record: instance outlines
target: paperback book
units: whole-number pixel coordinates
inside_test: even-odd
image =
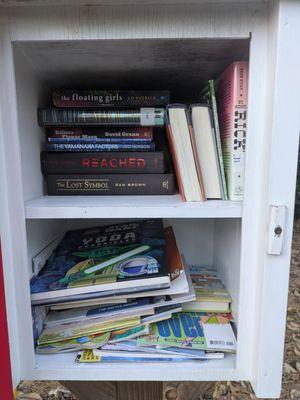
[[[101,333],[109,332],[113,330],[132,327],[140,324],[140,317],[129,317],[124,319],[101,322],[97,321],[98,320],[87,321],[80,323],[67,324],[44,328],[39,337],[38,341],[38,345],[42,345],[59,342],[59,341],[78,338]]]
[[[199,266],[191,266],[189,269],[190,275],[195,292],[196,298],[194,301],[183,304],[183,311],[194,311],[221,312],[223,313],[230,312],[230,305],[232,300],[221,279],[219,279],[217,272],[215,269]]]
[[[38,275],[31,280],[31,297],[33,302],[54,299],[58,297],[105,292],[123,290],[138,287],[146,290],[154,285],[158,288],[170,286],[170,277],[168,269],[162,220],[158,219],[135,221],[119,224],[89,228],[67,232],[61,242]]]
[[[140,346],[149,346],[157,345],[169,347],[186,347],[194,349],[209,350],[216,350],[234,352],[236,349],[236,340],[231,326],[226,317],[215,314],[208,315],[204,313],[192,312],[182,312],[173,315],[170,319],[151,324],[149,330],[149,334],[137,339]]]

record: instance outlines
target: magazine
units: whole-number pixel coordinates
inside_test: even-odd
[[[236,340],[231,326],[229,320],[226,320],[225,314],[219,318],[218,314],[211,314],[192,312],[180,312],[173,315],[170,319],[161,321],[150,325],[149,334],[138,338],[138,345],[143,346],[152,346],[157,345],[169,347],[185,347],[194,349],[211,350],[230,351],[234,352],[236,349]]]

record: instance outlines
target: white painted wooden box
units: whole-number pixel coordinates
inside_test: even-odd
[[[293,216],[294,195],[300,122],[299,83],[300,2],[292,1],[184,1],[177,0],[153,1],[122,0],[90,1],[88,6],[81,1],[1,1],[0,12],[0,123],[1,233],[12,367],[14,384],[21,379],[124,380],[250,380],[258,397],[278,397],[280,392]],[[74,354],[43,356],[35,356],[33,347],[29,284],[31,257],[59,232],[68,228],[120,219],[158,217],[174,224],[180,247],[188,262],[217,266],[233,298],[234,313],[237,323],[238,346],[237,355],[206,363],[121,365],[115,364],[75,365]],[[212,201],[196,204],[183,203],[177,195],[169,197],[47,197],[41,173],[39,155],[45,135],[36,122],[36,107],[43,104],[52,89],[67,86],[98,86],[124,88],[174,88],[184,100],[189,92],[198,90],[199,82],[215,76],[231,61],[250,56],[249,104],[246,161],[245,197],[243,203]],[[282,246],[273,242],[274,228],[269,222],[270,205],[285,206],[286,215],[281,236]]]

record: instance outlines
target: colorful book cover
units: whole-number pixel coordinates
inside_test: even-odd
[[[82,321],[78,323],[66,324],[62,324],[57,326],[49,327],[44,328],[39,337],[38,341],[38,345],[42,345],[46,344],[59,342],[64,340],[71,339],[108,332],[119,329],[132,327],[140,324],[140,317],[131,317],[129,318],[125,318],[121,320],[106,321],[104,322],[95,320],[87,321]]]
[[[190,268],[190,275],[194,289],[195,289],[196,299],[195,301],[226,302],[231,303],[232,300],[221,279],[219,279],[216,270],[205,267],[198,266],[194,266]]]
[[[129,352],[105,351],[94,349],[88,350],[86,349],[79,352],[74,362],[81,363],[114,362],[152,362],[185,362],[193,360],[194,362],[198,362],[194,358],[182,357],[181,355],[171,354],[170,355],[164,354],[150,354]]]
[[[121,342],[135,338],[139,336],[144,335],[149,333],[149,325],[143,325],[143,324],[131,328],[127,328],[113,331],[110,332],[110,337],[108,343],[112,344],[115,343]]]
[[[108,342],[110,336],[109,332],[102,333],[93,335],[84,336],[72,339],[69,339],[51,343],[38,345],[36,348],[36,352],[39,354],[53,354],[58,353],[78,351],[82,349],[91,349],[98,348],[104,345]]]
[[[90,320],[98,318],[108,319],[117,316],[147,315],[148,311],[154,314],[154,308],[151,303],[150,298],[140,298],[142,299],[133,300],[126,303],[106,305],[107,306],[91,307],[86,307],[78,308],[62,311],[50,311],[47,315],[45,322],[45,326],[52,326],[63,323],[70,323],[77,322],[85,320]]]
[[[48,151],[75,152],[73,151],[82,152],[95,152],[112,151],[110,152],[117,151],[115,152],[124,151],[130,151],[134,152],[139,151],[155,151],[155,142],[135,143],[85,143],[70,143],[64,142],[62,143],[45,143],[45,150]]]
[[[134,286],[143,286],[152,285],[156,282],[170,286],[170,282],[165,247],[165,238],[161,219],[151,219],[153,220],[135,221],[119,224],[89,228],[67,232],[59,245],[55,250],[38,276],[32,278],[31,283],[32,300],[48,299],[54,297],[96,292]]]
[[[243,199],[244,189],[245,150],[246,146],[247,112],[248,82],[248,62],[244,61],[239,61],[231,64],[220,76],[217,81],[217,91],[218,111],[224,163],[229,199],[239,201]]]
[[[65,90],[55,91],[53,94],[53,105],[57,107],[123,107],[142,106],[146,107],[153,106],[166,106],[170,101],[170,95],[169,91],[163,91],[119,90],[104,90],[92,89],[90,90]]]
[[[234,334],[228,320],[224,316],[216,314],[211,314],[195,312],[181,312],[173,315],[170,319],[161,321],[150,325],[149,331],[149,335],[140,337],[137,339],[139,346],[157,345],[171,347],[185,347],[194,349],[209,350],[215,349],[227,351],[235,351],[236,347],[236,342]],[[217,346],[217,339],[223,346]],[[206,326],[211,324],[213,328]]]
[[[103,110],[97,109],[91,110],[76,108],[72,109],[66,108],[38,108],[37,116],[39,125],[44,127],[61,126],[111,126],[115,125],[120,126],[163,126],[164,122],[165,112],[163,108],[158,108],[144,107],[146,108]]]
[[[218,155],[219,167],[221,175],[222,191],[222,200],[228,200],[228,196],[226,182],[224,165],[220,133],[219,124],[218,112],[217,105],[215,89],[215,84],[214,80],[209,80],[207,85],[202,91],[200,95],[201,99],[210,106],[213,116],[214,131],[217,150]]]

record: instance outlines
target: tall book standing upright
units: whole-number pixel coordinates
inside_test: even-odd
[[[242,200],[244,191],[244,179],[245,157],[247,113],[248,77],[248,62],[244,61],[239,61],[231,64],[220,76],[217,82],[217,97],[218,111],[224,163],[229,200]]]
[[[197,104],[190,105],[191,118],[193,127],[194,145],[195,143],[194,151],[195,155],[195,162],[199,162],[198,168],[202,174],[204,188],[206,197],[209,199],[222,199],[223,194],[222,189],[222,181],[220,165],[218,159],[218,150],[216,142],[214,126],[209,105]]]
[[[217,151],[219,167],[220,175],[221,179],[222,197],[223,200],[228,200],[228,196],[225,175],[223,158],[219,124],[217,105],[215,89],[215,80],[209,80],[207,84],[204,88],[200,94],[201,100],[210,105],[212,111],[214,128],[215,140]]]
[[[199,163],[197,159],[197,153],[194,151],[195,147],[193,129],[189,118],[189,114],[186,106],[182,104],[171,104],[167,106],[166,117],[166,129],[172,155],[178,183],[179,191],[182,197],[186,201],[201,201],[205,200],[205,195]]]

